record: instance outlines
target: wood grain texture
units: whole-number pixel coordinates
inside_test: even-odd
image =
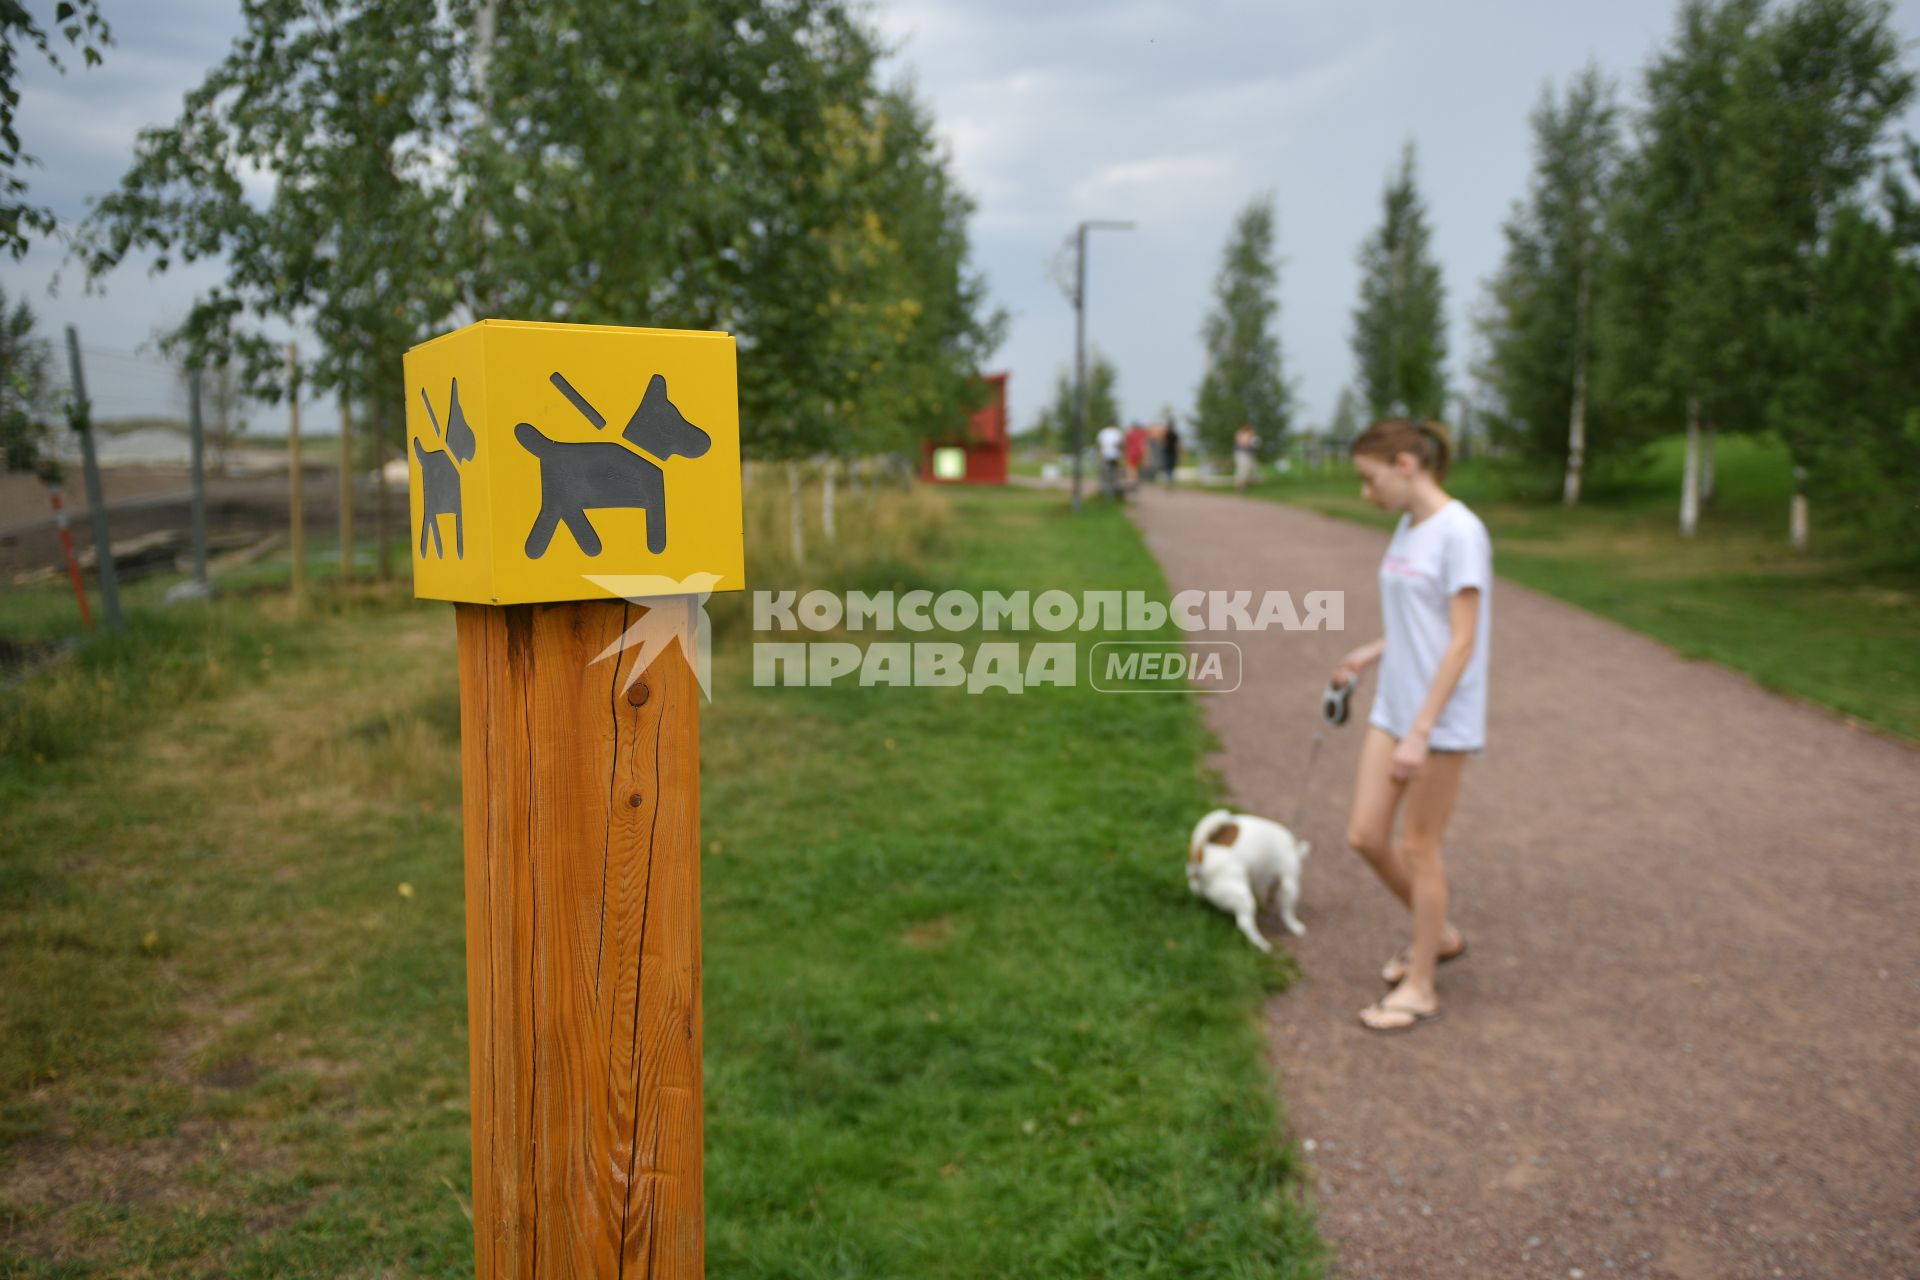
[[[699,935],[698,687],[678,646],[657,658],[630,691],[622,691],[636,653],[597,663],[592,660],[644,612],[617,600],[524,606],[457,605],[461,689],[476,1254],[477,1277],[697,1277],[703,1273],[703,1169]]]

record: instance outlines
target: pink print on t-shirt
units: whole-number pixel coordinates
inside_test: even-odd
[[[1382,561],[1382,571],[1395,576],[1418,580],[1425,576],[1420,569],[1408,561],[1398,556],[1388,555]]]

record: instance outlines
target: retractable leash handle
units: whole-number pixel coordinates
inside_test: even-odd
[[[1343,685],[1329,681],[1322,694],[1321,711],[1323,719],[1329,726],[1338,727],[1345,724],[1348,719],[1350,696],[1357,684],[1357,680],[1351,680]]]

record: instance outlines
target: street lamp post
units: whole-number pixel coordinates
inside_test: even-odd
[[[1072,509],[1076,514],[1082,509],[1082,452],[1087,426],[1088,401],[1085,372],[1085,312],[1087,233],[1091,229],[1131,230],[1135,226],[1132,222],[1092,220],[1079,222],[1076,232],[1076,272],[1073,298],[1076,316],[1076,347],[1075,410],[1072,431]]]

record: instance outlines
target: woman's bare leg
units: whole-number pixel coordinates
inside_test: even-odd
[[[1438,1007],[1435,971],[1445,935],[1449,894],[1441,852],[1445,829],[1456,800],[1466,758],[1464,753],[1432,752],[1417,774],[1405,787],[1402,834],[1394,846],[1402,869],[1408,877],[1413,928],[1406,976],[1381,1003],[1385,1014],[1367,1017],[1370,1026],[1404,1026],[1409,1015],[1394,1016],[1394,1010],[1429,1012]]]
[[[1380,880],[1405,905],[1412,906],[1411,882],[1392,839],[1394,819],[1405,785],[1392,779],[1391,756],[1397,741],[1383,729],[1368,725],[1356,774],[1354,797],[1347,837],[1350,847],[1366,860]]]

